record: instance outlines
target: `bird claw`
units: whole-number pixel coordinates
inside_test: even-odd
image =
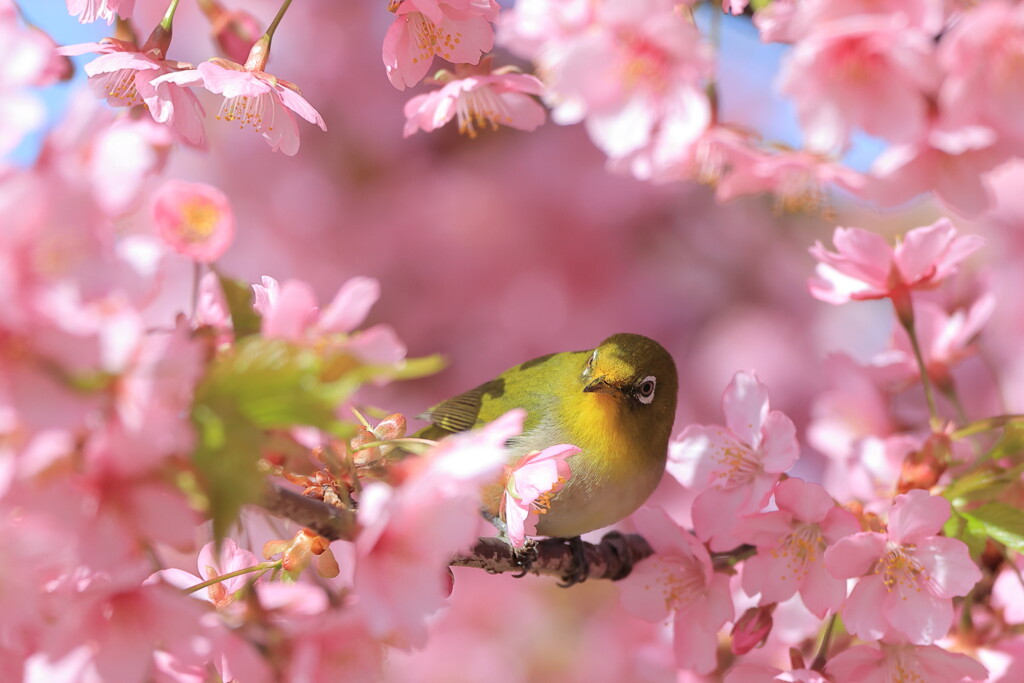
[[[513,578],[521,578],[530,572],[534,564],[538,558],[538,552],[536,540],[531,539],[527,539],[523,547],[519,548],[512,547],[512,554],[513,564],[521,569],[519,572],[512,574]]]
[[[583,582],[588,578],[589,570],[589,564],[586,558],[585,547],[581,537],[577,536],[569,539],[564,539],[568,543],[573,556],[573,564],[569,571],[561,577],[561,581],[557,585],[563,588],[567,588]]]

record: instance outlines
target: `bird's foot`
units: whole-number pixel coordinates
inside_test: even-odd
[[[513,564],[521,569],[518,572],[511,575],[515,578],[521,578],[531,571],[533,564],[538,560],[538,553],[537,542],[532,539],[526,539],[525,544],[520,549],[511,545]]]
[[[567,588],[583,582],[588,578],[589,570],[589,564],[586,558],[584,542],[580,536],[567,539],[563,539],[568,543],[573,556],[573,563],[571,568],[561,577],[561,581],[557,584],[561,587]]]

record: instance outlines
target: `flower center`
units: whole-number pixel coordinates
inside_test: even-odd
[[[711,459],[720,467],[715,469],[713,476],[717,488],[726,489],[747,484],[754,479],[761,471],[761,465],[754,453],[749,447],[738,443],[734,443],[717,449]]]
[[[893,546],[876,562],[875,573],[880,575],[885,586],[891,593],[894,589],[901,592],[910,589],[920,592],[923,586],[930,581],[930,576],[923,565],[907,551],[913,550],[913,546]]]
[[[190,243],[201,243],[208,239],[215,231],[220,218],[220,212],[216,207],[201,199],[192,199],[184,203],[181,207],[181,224],[180,237]]]
[[[780,558],[785,559],[787,570],[794,574],[798,581],[807,575],[809,567],[817,562],[826,547],[825,541],[817,524],[804,524],[797,527],[789,534],[780,539],[776,546],[771,552],[773,558]]]
[[[266,110],[267,96],[261,95],[257,96],[240,96],[224,99],[216,118],[230,122],[238,121],[242,130],[248,125],[262,133],[264,116]],[[266,130],[273,131],[273,119]]]
[[[451,62],[451,53],[461,41],[461,33],[457,32],[453,34],[444,28],[434,24],[418,11],[406,15],[416,47],[420,50],[419,55],[413,57],[412,62],[416,63],[422,59],[431,59],[435,54]]]
[[[489,127],[493,130],[497,130],[499,124],[508,124],[511,120],[511,116],[505,103],[494,91],[486,86],[461,93],[456,102],[456,109],[459,132],[466,134],[471,138],[477,138],[477,128],[484,128]]]

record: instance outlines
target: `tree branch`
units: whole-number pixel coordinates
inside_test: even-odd
[[[537,540],[530,551],[520,551],[518,558],[510,545],[500,537],[479,538],[477,543],[465,553],[452,558],[450,566],[476,567],[492,573],[523,572],[522,558],[527,555],[532,558],[529,572],[564,577],[574,572],[574,560],[572,551],[568,544],[558,539]],[[354,540],[358,530],[355,511],[342,509],[275,484],[270,483],[259,505],[271,513],[294,521],[331,540]],[[584,556],[587,563],[587,578],[617,580],[625,577],[635,563],[653,554],[653,550],[643,537],[633,534],[627,535],[614,531],[605,535],[598,544],[583,543]]]

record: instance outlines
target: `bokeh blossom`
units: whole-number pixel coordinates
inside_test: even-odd
[[[752,373],[738,372],[726,389],[722,401],[722,410],[726,419],[726,426],[690,425],[669,445],[668,472],[684,486],[698,492],[692,511],[695,533],[714,550],[727,550],[740,544],[735,523],[737,517],[757,512],[767,503],[773,487],[780,475],[792,466],[799,453],[794,423],[778,410],[769,410],[768,388]]]
[[[161,238],[175,251],[200,263],[210,263],[219,259],[231,244],[235,233],[235,218],[230,204],[224,193],[212,186],[201,183],[189,183],[170,179],[163,184],[155,195],[152,209],[154,222]]]
[[[878,640],[893,631],[915,644],[928,645],[946,635],[953,621],[952,597],[965,595],[981,579],[981,572],[971,559],[963,542],[936,535],[950,515],[950,502],[921,490],[914,490],[896,497],[890,511],[887,532],[860,532],[841,539],[825,552],[825,565],[834,577],[844,579],[860,577],[841,613],[848,630],[864,640]]]

